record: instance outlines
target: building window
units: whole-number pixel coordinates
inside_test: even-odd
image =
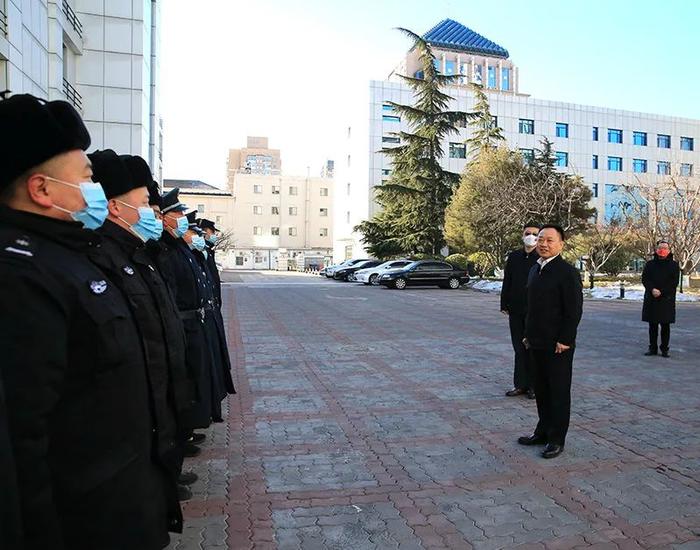
[[[382,169],[382,175],[389,175],[391,174],[391,170],[389,169]]]
[[[395,136],[383,136],[382,138],[382,142],[385,143],[390,143],[399,144],[400,142],[400,138]]]
[[[483,83],[483,66],[481,65],[476,65],[474,68],[474,83],[480,85],[484,84]]]
[[[488,88],[496,88],[496,67],[494,66],[488,66]]]
[[[633,172],[638,173],[646,173],[647,171],[647,160],[641,159],[633,159]]]
[[[680,166],[680,175],[682,176],[691,177],[693,174],[693,165],[689,163],[682,163]]]
[[[556,137],[564,138],[568,138],[569,136],[569,125],[566,123],[561,123],[557,122],[556,124],[555,133]]]
[[[449,142],[449,158],[457,158],[462,159],[466,158],[466,145],[462,143],[457,143]]]
[[[498,117],[494,115],[493,117],[492,115],[491,128],[497,128],[498,126]]]
[[[594,169],[598,169],[599,167],[599,156],[597,155],[593,155],[592,158],[592,168]]]
[[[279,215],[280,211],[279,212],[279,207],[275,206],[272,206],[271,209],[271,214],[274,215]]]
[[[198,204],[196,209],[198,213],[202,214],[203,213],[205,212],[205,205],[203,204]]]
[[[635,131],[634,133],[633,131],[633,145],[647,146],[647,134],[648,133],[644,132]]]
[[[298,188],[295,186],[290,186],[289,189],[289,195],[295,196],[298,195]]]
[[[262,215],[262,206],[255,205],[254,207],[253,205],[253,213],[256,215]]]
[[[591,185],[591,189],[593,198],[598,198],[599,194],[599,185],[598,183],[594,183]]]
[[[297,228],[295,227],[289,227],[289,228],[288,232],[289,236],[296,236],[297,234]]]
[[[681,150],[693,151],[694,149],[694,139],[690,137],[681,137],[680,140],[680,146]]]
[[[671,147],[671,135],[657,134],[657,147],[670,149]]]
[[[262,235],[262,227],[258,226],[254,226],[253,229],[253,234],[258,236]]]
[[[262,185],[258,184],[257,184],[255,185],[254,186],[254,193],[258,194],[262,194],[263,190],[262,189]]]
[[[328,209],[326,208],[320,208],[319,211],[320,216],[323,217],[327,217],[328,215]]]
[[[235,262],[236,266],[243,266],[244,264],[244,257],[242,256],[239,256],[235,257]]]
[[[528,119],[519,119],[519,134],[534,134],[534,120]]]
[[[382,106],[382,110],[384,111],[393,112],[394,110],[393,106],[389,104],[383,104]]]
[[[662,175],[670,175],[671,171],[670,162],[666,161],[661,161],[657,162],[657,174]]]
[[[218,225],[223,224],[223,220],[222,216],[216,216],[215,222],[217,226]]]
[[[592,140],[595,141],[599,141],[599,127],[592,127]]]
[[[347,195],[350,195],[351,193],[351,183],[347,183],[346,186],[346,191]]]
[[[280,193],[280,186],[273,185],[272,188],[272,194],[275,195],[279,195]]]
[[[454,75],[455,73],[455,69],[456,65],[455,61],[451,61],[447,60],[445,62],[445,75]]]
[[[328,196],[328,188],[320,188],[320,196]]]
[[[381,119],[385,122],[400,123],[401,120],[399,116],[389,115],[383,115]]]
[[[609,156],[608,159],[608,170],[611,171],[622,171],[622,158],[620,157],[615,157]]]
[[[275,236],[279,236],[280,232],[280,231],[279,227],[271,227],[271,235]]]
[[[566,152],[556,152],[555,155],[556,159],[555,161],[555,165],[559,167],[567,167],[568,165],[568,153]]]
[[[508,68],[502,68],[501,75],[501,89],[504,90],[510,90],[510,69]]]
[[[288,210],[289,215],[292,216],[296,216],[298,212],[298,208],[296,207],[289,207]]]
[[[320,228],[319,236],[322,237],[327,237],[328,235],[328,228]]]
[[[608,129],[608,142],[613,143],[623,143],[623,131],[620,129]]]
[[[350,223],[350,211],[347,211],[346,214],[346,223]]]
[[[534,149],[530,149],[522,148],[519,150],[524,160],[527,164],[533,162],[534,158]]]

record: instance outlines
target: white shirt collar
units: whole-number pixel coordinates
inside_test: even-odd
[[[543,257],[538,258],[537,262],[540,266],[540,270],[546,265],[553,260],[559,256],[559,254],[547,259],[541,258]]]

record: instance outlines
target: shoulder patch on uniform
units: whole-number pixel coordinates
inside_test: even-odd
[[[135,272],[132,266],[127,265],[122,268],[125,273],[130,276],[133,276]]]
[[[90,281],[89,286],[92,293],[98,295],[102,294],[106,291],[108,286],[106,280],[96,280],[94,281]]]

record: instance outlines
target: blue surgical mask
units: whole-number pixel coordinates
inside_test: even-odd
[[[204,250],[206,246],[206,243],[203,237],[199,235],[195,235],[192,239],[192,246],[196,249],[200,251]]]
[[[83,209],[76,211],[70,211],[61,207],[54,205],[54,208],[67,213],[76,221],[81,223],[85,229],[95,230],[102,226],[108,214],[108,203],[103,189],[100,184],[92,182],[83,182],[79,184],[74,184],[46,176],[46,179],[76,188],[80,189],[82,195],[86,205]]]
[[[161,224],[161,231],[158,230],[158,221],[152,208],[148,207],[135,207],[122,201],[117,201],[125,206],[137,210],[139,214],[139,221],[133,225],[120,218],[119,219],[128,225],[132,232],[141,238],[145,242],[149,240],[156,240],[159,238],[162,231],[162,221]]]
[[[181,217],[176,219],[177,226],[173,229],[173,233],[174,233],[176,237],[181,238],[183,237],[189,228],[189,222],[186,216]]]
[[[207,237],[207,241],[212,245],[214,245],[217,243],[218,239],[218,235],[214,234],[212,234]]]
[[[202,250],[202,253],[205,259],[208,259],[208,250],[205,248],[206,249]]]
[[[159,240],[161,237],[163,232],[164,224],[163,226],[163,221],[160,219],[156,218],[156,235],[153,240]]]

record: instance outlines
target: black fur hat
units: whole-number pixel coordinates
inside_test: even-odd
[[[108,200],[129,192],[134,189],[143,186],[135,184],[134,179],[119,155],[110,149],[90,153],[88,156],[92,163],[93,176],[92,177],[93,181],[101,184]]]

